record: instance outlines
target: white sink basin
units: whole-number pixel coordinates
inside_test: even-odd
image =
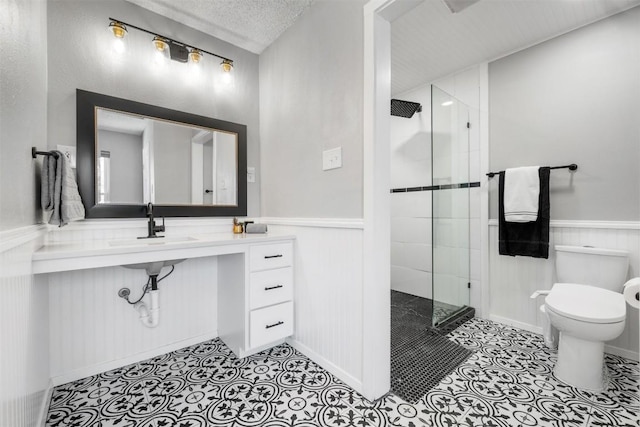
[[[161,245],[176,243],[194,241],[198,239],[187,236],[182,237],[183,236],[178,236],[174,237],[145,238],[136,239],[118,240],[108,241],[109,245],[114,247],[125,246],[138,246]]]
[[[123,265],[122,267],[133,269],[145,269],[148,276],[154,275],[158,275],[164,267],[172,266],[181,262],[185,261],[185,259],[177,259],[175,260],[168,260],[152,262]]]

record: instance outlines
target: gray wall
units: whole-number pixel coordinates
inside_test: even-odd
[[[363,117],[363,0],[351,1],[321,1],[314,2],[283,35],[260,55],[260,81],[262,209],[263,216],[300,217],[361,217],[363,185],[362,171]],[[343,168],[322,172],[322,151],[340,146],[343,153]]]
[[[489,67],[490,129],[490,168],[497,171],[509,167],[532,165],[560,165],[576,163],[580,166],[574,175],[565,170],[553,171],[551,177],[551,219],[592,220],[639,220],[640,216],[640,125],[640,6],[633,9],[491,63]],[[497,179],[493,179],[490,203],[492,219],[497,217]]]
[[[76,88],[244,124],[248,126],[248,166],[257,166],[259,162],[258,56],[254,54],[121,0],[96,0],[92,1],[52,0],[49,4],[48,23],[49,59],[48,63],[49,105],[48,128],[49,145],[64,144],[73,145],[76,140],[76,117],[75,94]],[[114,39],[107,29],[110,16],[234,59],[233,84],[225,86],[217,82],[220,60],[206,55],[199,74],[191,73],[191,67],[170,60],[160,68],[154,61],[150,35],[131,29],[126,39],[127,48],[124,54],[117,55],[111,47]],[[260,215],[259,182],[248,186],[248,213],[252,216]],[[21,67],[28,71],[41,56],[30,51],[29,67]],[[34,25],[21,33],[37,31],[39,27]]]
[[[99,150],[110,151],[110,203],[132,203],[143,204],[142,151],[142,136],[104,130],[98,131]]]
[[[162,204],[188,204],[191,199],[191,146],[192,128],[179,126],[154,120],[154,161],[155,191],[155,203]]]
[[[34,224],[42,221],[39,205],[39,174],[41,159],[31,160],[31,147],[35,146],[42,150],[46,149],[47,97],[47,3],[43,1],[0,1],[0,217],[0,231]]]

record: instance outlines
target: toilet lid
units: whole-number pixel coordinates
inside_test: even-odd
[[[546,298],[545,303],[549,308],[558,314],[566,317],[586,322],[595,323],[614,323],[625,320],[626,314],[626,305],[623,294],[587,285],[564,283],[556,283],[549,294]]]

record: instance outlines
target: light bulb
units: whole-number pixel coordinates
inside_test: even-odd
[[[225,59],[220,64],[222,69],[225,73],[229,73],[232,71],[233,67],[233,61]]]
[[[154,36],[153,43],[156,49],[161,52],[164,52],[168,45],[166,41],[162,38],[158,36]]]
[[[190,61],[196,64],[197,64],[201,61],[202,57],[202,53],[197,49],[191,49],[189,55]]]
[[[113,21],[109,23],[109,28],[115,37],[119,39],[123,39],[127,33],[127,31],[126,27],[122,24],[118,22]]]

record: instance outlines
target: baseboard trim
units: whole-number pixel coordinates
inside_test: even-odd
[[[327,359],[323,356],[293,338],[289,338],[285,341],[294,348],[302,353],[313,361],[359,393],[363,394],[362,382]]]
[[[495,322],[510,326],[530,332],[537,334],[542,334],[542,328],[522,322],[520,322],[507,318],[499,316],[493,315],[489,315],[489,320],[495,321]]]
[[[55,376],[51,378],[54,387],[84,378],[95,375],[132,364],[186,347],[208,341],[218,337],[217,331],[201,335],[173,343],[123,358],[81,368]]]
[[[54,386],[52,380],[50,379],[46,390],[45,391],[45,397],[43,400],[39,415],[38,421],[36,425],[40,427],[46,427],[46,424],[48,412],[51,402],[52,394]]]
[[[259,219],[260,221],[269,225],[295,226],[306,227],[335,228],[360,229],[364,229],[364,222],[362,218],[297,218],[275,217],[264,217]]]
[[[514,321],[510,319],[494,315],[490,315],[488,319],[496,322],[528,331],[537,334],[542,334],[542,328],[540,327],[530,325],[525,323]],[[640,353],[610,345],[605,345],[605,353],[619,356],[636,361],[640,361]]]
[[[636,361],[640,361],[640,353],[636,352],[630,350],[624,349],[610,345],[605,345],[605,353],[623,357],[629,359]]]

